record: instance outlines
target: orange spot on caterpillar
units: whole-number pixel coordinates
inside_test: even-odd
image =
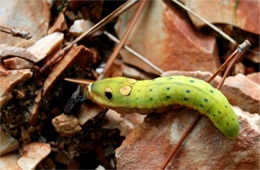
[[[119,91],[120,91],[120,94],[126,96],[130,95],[132,88],[131,86],[124,86],[122,87],[121,87]]]

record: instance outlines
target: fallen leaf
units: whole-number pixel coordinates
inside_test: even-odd
[[[90,29],[90,28],[94,26],[94,24],[89,20],[85,20],[81,19],[79,20],[75,20],[72,26],[70,27],[69,32],[76,36],[79,36]],[[94,33],[93,36],[97,36],[102,34],[102,32],[100,31],[98,31]]]
[[[93,118],[99,114],[102,110],[104,110],[103,108],[95,104],[82,104],[80,107],[80,109],[78,113],[78,118],[79,124],[82,126],[83,125],[89,120]]]
[[[13,58],[10,58],[3,60],[4,63],[7,68],[15,70],[24,69],[28,69],[32,68],[33,65],[34,64],[26,60],[16,57],[11,57]]]
[[[62,32],[68,29],[65,18],[63,12],[60,12],[57,18],[52,27],[48,30],[48,34],[51,34],[55,32]]]
[[[16,28],[25,31],[30,32],[33,36],[31,40],[30,39],[31,42],[36,41],[46,34],[47,32],[48,27],[50,18],[50,12],[48,3],[44,0],[30,1],[26,1],[26,4],[24,1],[16,0],[8,1],[10,0],[3,0],[1,1],[0,2],[0,12],[1,10],[0,18],[0,22],[2,26],[5,26],[11,28]],[[28,42],[29,41],[4,33],[0,32],[0,44],[5,44],[3,43],[10,45],[15,46],[24,42]]]
[[[110,109],[106,114],[105,116],[108,121],[103,127],[103,128],[110,129],[114,129],[116,128],[120,130],[120,135],[122,136],[126,136],[134,129],[143,122],[145,115],[142,115],[134,113],[128,115],[124,115],[124,117],[123,117],[118,113]]]
[[[12,91],[14,87],[18,84],[22,82],[24,82],[28,80],[32,77],[32,73],[29,69],[26,69],[22,70],[11,70],[6,72],[6,75],[0,75],[0,85],[1,83],[0,90],[0,108],[9,100],[12,98]]]
[[[223,87],[220,89],[227,98],[232,105],[234,105],[238,106],[244,110],[253,113],[260,113],[260,85],[252,81],[245,76],[241,74],[239,74],[234,77],[228,77],[225,81]]]
[[[4,44],[2,45],[0,45],[0,59],[3,58],[3,59],[7,57],[14,56],[16,56],[24,59],[29,60],[35,63],[36,62],[38,61],[36,57],[37,56],[34,56],[31,52],[24,48],[11,46],[8,46]]]
[[[0,155],[2,155],[10,152],[15,150],[19,148],[19,144],[17,140],[12,137],[12,136],[4,134],[1,128],[0,129],[0,144],[1,142],[0,149]]]
[[[19,160],[17,162],[20,168],[24,170],[32,170],[36,168],[37,164],[41,162],[51,151],[51,148],[49,144],[37,142],[33,142],[35,143],[32,143],[24,145],[23,150],[22,148],[23,154],[21,158],[19,158]]]
[[[66,53],[64,57],[56,64],[52,70],[52,71],[48,76],[48,77],[45,81],[43,87],[43,96],[47,95],[54,84],[56,80],[65,70],[67,68],[78,58],[92,58],[93,55],[91,51],[87,48],[81,45],[82,46],[73,46],[68,53]]]
[[[190,22],[180,10],[172,6],[167,5],[162,1],[149,1],[147,5],[144,8],[141,15],[127,40],[126,44],[136,51],[141,54],[158,67],[164,71],[171,70],[180,70],[193,71],[197,70],[215,72],[219,64],[218,54],[216,46],[216,40],[214,36],[210,35],[206,35],[193,28]],[[121,38],[125,31],[128,23],[132,18],[136,11],[136,7],[131,9],[120,15],[115,28],[118,35]],[[156,73],[152,68],[133,55],[122,49],[120,53],[122,55],[124,62],[131,64],[147,72]]]
[[[208,21],[212,23],[219,23],[230,24],[240,28],[247,31],[252,32],[256,34],[260,34],[260,19],[259,21],[260,12],[259,7],[260,9],[260,1],[256,0],[232,0],[224,1],[220,0],[212,1],[198,0],[194,1],[190,0],[181,0],[184,1],[186,6],[202,17]],[[205,25],[205,23],[200,20],[192,15],[193,14],[189,14],[191,19],[196,26],[201,27]]]
[[[138,80],[142,80],[151,79],[154,77],[150,75],[135,68],[127,65],[125,64],[121,65],[123,66],[123,76],[133,78]]]
[[[56,48],[61,45],[62,41],[63,41],[64,37],[63,33],[55,32],[42,38],[36,42],[36,43],[26,49],[29,51],[37,58],[37,62],[41,61],[43,59],[49,54]]]
[[[36,97],[33,105],[30,112],[31,112],[30,124],[31,123],[33,125],[35,125],[37,122],[38,115],[40,107],[40,102],[42,98],[42,95],[40,91],[38,91],[36,95],[37,95]]]
[[[171,155],[174,148],[185,131],[196,118],[196,111],[184,109],[180,110],[170,111],[166,113],[158,114],[149,114],[145,119],[144,123],[130,133],[120,147],[116,151],[117,165],[117,169],[163,169],[166,165],[166,169],[221,169],[259,169],[259,161],[258,144],[260,141],[260,115],[248,113],[243,111],[237,107],[234,107],[236,114],[239,115],[240,125],[240,133],[238,138],[234,140],[230,140],[226,138],[220,133],[209,119],[205,117],[201,118],[193,130],[189,134],[176,153],[172,158]]]
[[[245,74],[245,67],[242,62],[237,62],[239,63],[234,64],[233,68],[232,75],[241,74]]]
[[[17,153],[18,154],[13,153],[9,153],[9,154],[4,155],[0,157],[0,169],[3,170],[20,170],[22,169],[18,166],[17,161],[19,159],[20,155]]]
[[[260,85],[260,72],[255,72],[257,73],[252,73],[247,75],[247,78],[253,81],[259,85]]]

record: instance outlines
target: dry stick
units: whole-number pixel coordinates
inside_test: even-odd
[[[251,46],[251,43],[247,40],[244,41],[244,42],[240,44],[237,48],[228,58],[219,68],[210,78],[207,82],[209,83],[210,82],[219,74],[219,72],[223,70],[227,65],[234,57],[235,55],[235,59],[237,54],[238,56],[238,53],[240,57],[243,53],[244,52]]]
[[[115,48],[113,51],[113,52],[110,57],[106,64],[105,68],[104,69],[104,76],[105,78],[108,74],[108,69],[109,69],[116,58],[119,52],[123,46],[129,35],[136,22],[140,15],[144,6],[147,1],[148,0],[142,0],[140,3],[140,4],[134,16],[129,25],[122,38],[120,42]]]
[[[134,55],[144,62],[160,74],[162,74],[165,72],[163,71],[158,67],[151,62],[143,56],[137,52],[133,50],[133,49],[126,45],[122,46],[130,53]],[[120,40],[119,40],[114,36],[108,32],[106,31],[104,31],[104,34],[108,36],[110,39],[116,43],[120,43]]]
[[[4,32],[5,33],[10,34],[15,37],[18,37],[28,40],[32,38],[32,35],[28,32],[16,29],[17,28],[9,28],[2,26],[0,26],[0,32]]]
[[[177,0],[171,0],[175,3],[188,12],[199,19],[200,20],[206,24],[221,35],[226,39],[231,42],[231,43],[235,45],[238,44],[235,40],[223,31],[208,21],[204,18],[197,14],[189,8]],[[260,55],[260,53],[257,51],[252,50],[248,49],[248,51],[254,54],[259,55]]]
[[[168,158],[164,163],[162,167],[162,169],[165,169],[168,164],[175,154],[179,148],[180,146],[188,135],[192,130],[195,126],[199,120],[201,116],[197,116],[196,118],[186,130],[185,129],[184,135],[182,135],[180,139],[178,141],[171,154]]]
[[[237,48],[221,67],[219,68],[221,68],[225,67],[229,61],[230,61],[231,61],[227,68],[221,81],[218,85],[217,89],[220,89],[222,86],[227,75],[237,59],[238,58],[249,48],[251,44],[250,43],[248,40],[245,40],[244,42],[240,44]],[[199,120],[200,120],[202,116],[200,115],[198,115],[195,119],[190,125],[184,133],[184,134],[180,139],[173,150],[171,154],[165,163],[164,162],[163,169],[165,169],[168,164],[173,157],[176,153],[180,146],[188,135],[194,128]],[[217,74],[215,73],[207,82],[209,83]],[[222,69],[218,69],[218,71]],[[228,60],[229,60],[228,62],[227,61]]]
[[[192,15],[196,17],[200,20],[205,23],[210,27],[221,35],[226,39],[231,42],[231,43],[236,45],[237,43],[236,41],[227,34],[205,19],[191,10],[191,9],[184,5],[180,2],[177,0],[171,0],[185,10],[192,14]]]
[[[77,38],[72,42],[62,49],[57,52],[54,57],[50,60],[40,69],[40,73],[43,73],[61,57],[63,56],[65,52],[66,52],[74,45],[84,38],[91,36],[94,33],[102,27],[111,21],[116,17],[122,13],[126,10],[131,7],[136,3],[139,2],[136,0],[130,0],[126,2],[111,13],[96,24]]]
[[[246,49],[247,51],[248,49],[251,45],[249,41],[247,40],[246,40],[238,46],[237,51],[238,51],[234,58],[233,59],[228,66],[226,70],[220,83],[218,84],[217,89],[220,89],[222,86],[226,78],[232,67],[235,63],[238,58],[245,53]]]
[[[209,79],[208,81],[207,79],[208,84],[210,82],[223,70],[227,65],[234,57],[238,52],[238,49],[236,49],[230,56],[229,58],[228,56],[228,58],[218,69]]]

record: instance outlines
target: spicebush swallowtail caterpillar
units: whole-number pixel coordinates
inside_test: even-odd
[[[103,107],[110,108],[120,113],[129,113],[136,112],[144,114],[151,112],[158,112],[164,110],[175,104],[182,105],[192,108],[207,116],[220,131],[228,138],[233,139],[237,137],[239,133],[239,121],[230,104],[226,98],[219,90],[202,80],[190,77],[182,76],[172,76],[168,77],[161,77],[150,80],[144,80],[138,81],[134,79],[123,77],[108,78],[94,82],[84,89],[84,96]]]

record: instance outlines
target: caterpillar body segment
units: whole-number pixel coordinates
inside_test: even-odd
[[[161,77],[151,80],[143,80],[139,81],[123,77],[109,78],[94,82],[85,90],[84,95],[96,103],[104,107],[110,108],[122,113],[138,112],[144,114],[154,111],[158,112],[170,108],[173,104],[183,105],[194,109],[207,116],[220,131],[228,138],[232,139],[237,137],[239,133],[239,124],[238,119],[227,99],[219,90],[202,80],[190,77],[182,76],[171,76],[169,77]]]

